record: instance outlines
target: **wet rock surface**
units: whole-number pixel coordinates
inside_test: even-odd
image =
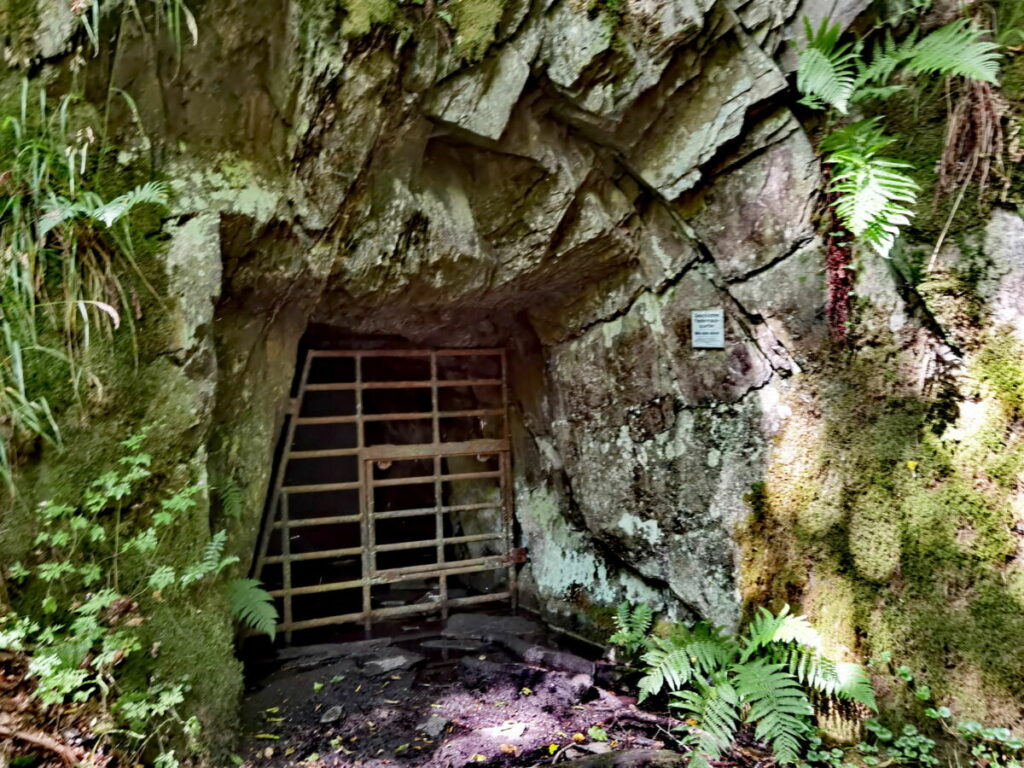
[[[472,615],[453,616],[443,635],[493,632],[497,626],[504,630],[502,642],[485,641],[475,650],[438,646],[441,627],[380,641],[336,643],[286,649],[260,662],[244,707],[247,759],[257,766],[321,765],[332,766],[458,766],[479,763],[512,766],[583,760],[583,766],[646,765],[675,765],[659,750],[665,738],[657,736],[658,717],[635,709],[634,700],[594,685],[595,662],[559,647],[540,625],[523,617]],[[566,670],[573,665],[590,669]],[[518,644],[520,653],[508,648]]]

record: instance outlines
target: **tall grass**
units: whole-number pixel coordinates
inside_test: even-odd
[[[65,96],[52,104],[44,89],[32,87],[26,79],[16,99],[0,115],[0,367],[0,480],[11,487],[12,444],[19,435],[35,436],[59,447],[62,437],[46,394],[32,391],[26,372],[33,364],[58,364],[66,370],[68,380],[76,394],[86,372],[83,366],[96,333],[111,334],[125,322],[130,328],[132,321],[129,275],[141,275],[137,261],[138,232],[133,224],[133,212],[141,206],[165,204],[166,185],[151,180],[105,199],[98,189],[119,187],[111,171],[113,150],[105,146],[96,127],[86,119],[77,96]]]

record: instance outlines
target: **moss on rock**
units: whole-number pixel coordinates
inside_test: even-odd
[[[836,365],[829,387],[812,391],[807,383],[789,401],[795,415],[776,443],[774,463],[763,486],[749,496],[756,504],[739,540],[745,553],[744,596],[750,603],[798,602],[838,644],[870,654],[890,649],[896,660],[930,676],[933,690],[962,714],[1018,725],[1016,709],[1004,705],[1024,696],[1024,659],[1018,651],[1024,616],[1020,596],[1019,538],[1013,501],[1024,466],[1024,450],[1018,437],[1024,389],[1024,348],[1007,332],[993,331],[979,338],[960,418],[953,424],[939,421],[930,398],[901,391],[892,372],[900,354],[893,350],[886,364],[876,350],[850,365]],[[980,391],[969,391],[972,380]]]

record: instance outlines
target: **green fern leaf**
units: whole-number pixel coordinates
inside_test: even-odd
[[[810,703],[798,680],[780,664],[773,664],[761,659],[738,666],[735,671],[736,688],[742,700],[750,706],[744,719],[755,725],[755,736],[770,745],[779,763],[795,763],[800,756],[802,736],[807,730],[807,720],[814,713]]]
[[[718,757],[732,744],[739,722],[739,696],[734,687],[726,682],[712,686],[701,683],[698,690],[690,689],[673,693],[672,708],[683,710],[683,715],[695,720],[697,725],[692,727],[686,740],[692,747],[690,766],[707,763],[708,759]]]
[[[960,19],[932,32],[909,48],[906,65],[907,71],[919,74],[959,75],[997,85],[1000,59],[999,44],[982,39],[987,33],[965,19]]]
[[[256,579],[235,579],[228,583],[227,588],[230,607],[233,614],[241,623],[258,633],[267,634],[273,642],[275,638],[278,613],[271,596]]]
[[[901,227],[909,222],[919,187],[914,180],[902,172],[910,165],[879,155],[880,151],[892,143],[893,139],[884,135],[878,125],[879,117],[854,123],[832,133],[821,142],[822,149],[826,151],[825,162],[833,165],[833,173],[829,191],[836,195],[834,209],[841,223],[856,237],[869,244],[883,257],[887,256]]]
[[[820,109],[828,105],[845,114],[854,91],[857,73],[857,56],[851,44],[840,44],[841,28],[837,25],[830,25],[825,18],[816,33],[805,16],[804,23],[808,46],[800,53],[797,75],[797,88],[803,95],[801,102],[810,107]]]

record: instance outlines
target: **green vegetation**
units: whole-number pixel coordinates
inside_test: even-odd
[[[822,652],[822,639],[804,617],[790,614],[787,607],[775,615],[763,609],[749,622],[741,635],[731,635],[703,621],[691,627],[676,623],[662,631],[640,636],[650,628],[652,613],[645,605],[632,609],[624,603],[617,613],[617,631],[611,638],[628,652],[645,651],[639,656],[645,673],[639,683],[640,701],[667,690],[672,700],[670,704],[689,723],[682,741],[692,747],[690,765],[700,768],[729,748],[742,724],[752,726],[757,739],[769,745],[778,763],[796,763],[805,751],[814,713],[811,696],[820,703],[844,699],[875,710],[874,692],[860,665],[834,661]]]
[[[825,20],[815,32],[806,21],[808,46],[801,54],[796,88],[803,94],[802,103],[816,110],[832,109],[845,116],[853,104],[871,99],[886,99],[905,89],[908,77],[926,75],[959,76],[994,84],[998,75],[999,45],[984,39],[987,33],[961,18],[921,38],[915,33],[897,45],[890,33],[868,50],[863,41],[842,43],[840,28]],[[881,131],[879,117],[855,122],[829,131],[821,143],[825,163],[832,166],[829,190],[835,197],[834,206],[839,222],[856,238],[873,247],[881,256],[888,256],[901,227],[909,223],[917,200],[918,185],[906,172],[911,165],[879,154],[897,140]]]
[[[145,626],[151,612],[177,592],[186,593],[219,582],[219,574],[239,559],[224,555],[226,532],[210,535],[195,559],[185,560],[171,543],[180,529],[192,527],[202,484],[191,483],[157,502],[145,502],[145,487],[151,476],[152,456],[141,450],[144,438],[138,435],[122,443],[125,453],[114,468],[97,477],[76,503],[43,502],[38,508],[38,528],[30,561],[12,563],[5,576],[24,587],[14,598],[26,611],[0,616],[0,650],[29,654],[28,675],[37,682],[33,694],[45,706],[97,703],[122,727],[109,730],[111,742],[127,755],[144,756],[156,745],[163,765],[172,765],[171,745],[185,744],[193,755],[200,751],[200,722],[194,715],[184,720],[178,710],[191,684],[187,675],[165,680],[139,674],[147,665],[133,663],[146,648],[153,657],[161,646],[146,643]],[[227,583],[226,597],[239,619],[260,631],[272,633],[278,617],[268,594],[254,580],[240,579]]]

